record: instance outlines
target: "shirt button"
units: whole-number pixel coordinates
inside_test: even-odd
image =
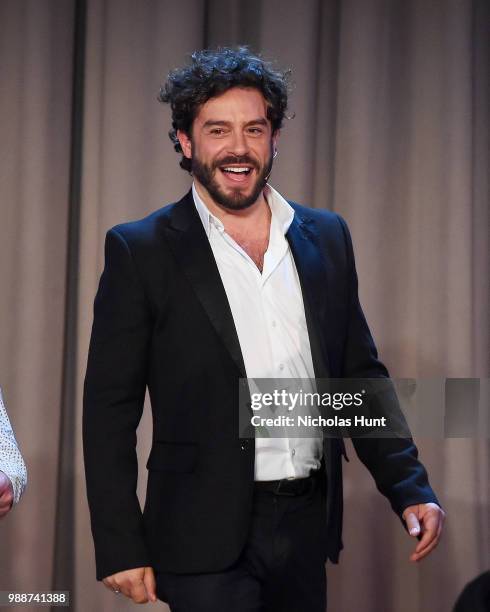
[[[291,455],[294,456],[296,452],[297,451],[293,448],[291,451]]]
[[[272,322],[272,327],[276,327],[276,322],[274,319]]]
[[[282,370],[283,370],[285,366],[284,365],[282,362],[280,365],[279,363],[279,369]]]

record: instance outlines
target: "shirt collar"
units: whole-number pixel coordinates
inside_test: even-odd
[[[294,210],[284,197],[268,183],[267,183],[264,189],[264,195],[271,210],[272,221],[276,221],[283,235],[286,234],[294,218]],[[192,193],[195,206],[200,217],[206,234],[209,239],[210,229],[212,223],[219,231],[224,231],[224,227],[222,222],[217,217],[211,213],[198,193],[194,181],[192,184]]]
[[[284,197],[268,183],[267,183],[264,189],[264,194],[271,210],[271,214],[275,218],[282,233],[284,236],[286,234],[294,218],[294,210]]]
[[[218,228],[224,228],[223,224],[216,216],[211,213],[201,198],[198,193],[194,181],[192,184],[192,193],[194,201],[195,206],[200,217],[206,234],[209,239],[210,231],[210,226],[211,222]]]

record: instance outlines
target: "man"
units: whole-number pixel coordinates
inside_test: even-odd
[[[1,388],[0,389],[0,519],[6,516],[13,506],[14,503],[18,503],[25,489],[27,480],[27,473],[26,466],[18,447],[7,413],[4,403]]]
[[[84,449],[88,495],[97,562],[97,576],[106,586],[139,602],[162,598],[177,612],[248,610],[316,612],[326,607],[325,560],[337,562],[341,546],[341,457],[345,452],[342,438],[306,438],[240,439],[238,432],[238,399],[240,378],[386,377],[359,305],[352,247],[345,222],[333,213],[308,209],[287,201],[267,183],[287,106],[287,77],[244,48],[194,52],[191,64],[170,74],[160,99],[172,107],[173,129],[170,134],[177,151],[183,154],[181,166],[193,174],[193,188],[180,202],[157,211],[141,221],[117,226],[107,233],[104,270],[95,302],[94,320],[84,392]],[[444,518],[411,439],[354,440],[357,452],[412,535],[422,536],[411,558],[417,562],[436,546]],[[136,428],[141,417],[146,386],[150,394],[153,418],[153,443],[147,465],[149,476],[143,514],[137,500]]]

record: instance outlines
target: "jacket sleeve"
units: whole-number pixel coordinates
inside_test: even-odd
[[[424,466],[418,459],[418,450],[410,436],[406,437],[393,436],[374,438],[352,437],[352,441],[357,454],[374,478],[377,488],[389,501],[394,511],[400,518],[405,508],[415,504],[433,502],[439,504],[438,500],[429,484],[427,473]],[[388,371],[378,357],[376,348],[360,304],[358,294],[358,282],[350,233],[344,220],[340,219],[346,243],[350,292],[348,325],[344,363],[344,377],[353,378],[389,378]],[[389,400],[389,412],[391,417],[405,423],[394,389]],[[374,411],[380,414],[385,408],[381,405],[374,406]],[[374,402],[378,401],[374,395]]]
[[[146,385],[147,358],[150,333],[150,313],[127,242],[116,227],[107,233],[105,245],[105,265],[94,303],[94,316],[84,388],[83,417],[83,446],[87,492],[95,550],[97,580],[126,569],[150,565],[144,539],[141,510],[136,492],[138,470],[136,450],[136,430],[142,415]]]

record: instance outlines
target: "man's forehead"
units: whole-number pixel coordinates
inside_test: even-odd
[[[196,115],[196,120],[202,123],[214,120],[219,121],[233,121],[239,119],[247,122],[253,119],[267,119],[267,102],[262,94],[259,90],[252,88],[240,88],[236,87],[228,90],[222,94],[211,98],[200,106]]]

